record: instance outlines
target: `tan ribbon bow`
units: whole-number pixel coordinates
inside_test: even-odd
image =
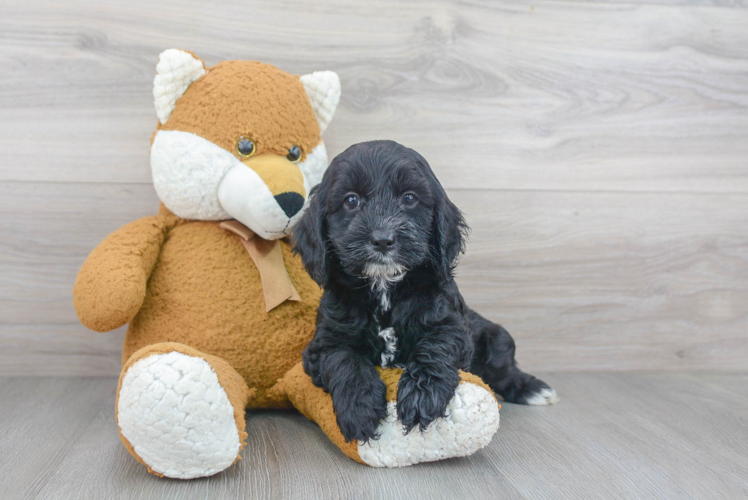
[[[233,220],[222,222],[219,227],[234,233],[239,236],[245,248],[254,262],[260,274],[267,313],[287,300],[296,301],[302,300],[290,279],[284,261],[282,251],[279,240],[265,240],[255,235],[253,231],[238,221]]]

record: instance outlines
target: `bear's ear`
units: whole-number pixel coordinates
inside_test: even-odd
[[[300,76],[300,79],[309,98],[320,128],[320,133],[323,133],[332,119],[340,99],[341,91],[341,86],[339,76],[334,71],[319,71]]]
[[[168,49],[160,54],[157,66],[157,72],[154,82],[153,92],[155,106],[159,120],[162,125],[166,123],[174,109],[177,101],[184,93],[191,83],[195,81],[207,73],[203,61],[190,52],[174,49]]]

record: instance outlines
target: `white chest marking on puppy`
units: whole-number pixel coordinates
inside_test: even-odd
[[[389,291],[386,287],[380,291],[380,305],[383,313],[390,309],[391,305],[389,298]]]
[[[380,330],[378,334],[385,342],[385,347],[381,354],[381,366],[384,368],[388,367],[394,359],[396,351],[397,337],[394,328],[390,327],[383,330]]]
[[[390,265],[378,264],[367,264],[364,269],[364,276],[370,279],[370,284],[372,292],[379,294],[381,311],[386,313],[391,307],[389,289],[392,284],[399,282],[404,278],[406,271],[402,266],[394,263]],[[394,359],[397,349],[397,338],[394,328],[389,327],[379,331],[378,336],[384,340],[385,346],[381,354],[381,366],[385,368],[389,366]],[[379,321],[375,315],[375,320],[379,325]]]
[[[373,292],[379,294],[381,308],[384,313],[391,308],[391,304],[389,296],[389,289],[392,284],[399,282],[404,278],[406,270],[402,266],[395,264],[390,265],[376,264],[368,264],[364,270],[364,275],[370,279],[370,285]]]

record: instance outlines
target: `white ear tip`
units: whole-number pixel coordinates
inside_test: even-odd
[[[176,49],[169,49],[162,52],[159,57],[153,91],[155,107],[161,124],[165,124],[174,109],[177,101],[184,93],[191,83],[203,76],[206,72],[203,62],[188,52]]]
[[[336,72],[330,71],[318,71],[299,77],[309,98],[318,121],[321,133],[325,131],[332,119],[340,99],[341,91],[340,79]]]

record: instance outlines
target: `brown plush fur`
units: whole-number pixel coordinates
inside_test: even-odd
[[[287,393],[295,408],[299,410],[305,417],[317,423],[330,440],[347,456],[360,463],[364,463],[360,458],[358,452],[358,445],[356,441],[346,442],[338,427],[330,395],[312,383],[311,379],[304,371],[300,362],[291,369],[282,381],[283,392]]]
[[[130,321],[123,352],[123,366],[138,349],[157,343],[178,342],[226,360],[256,392],[249,407],[286,408],[290,405],[284,394],[276,391],[271,398],[267,391],[301,359],[301,351],[312,337],[321,290],[308,276],[299,259],[292,255],[288,241],[280,241],[289,278],[301,297],[301,302],[288,301],[266,313],[259,272],[238,236],[219,227],[219,222],[191,221],[178,218],[162,206],[159,215],[145,218],[125,226],[108,237],[89,257],[80,271],[74,292],[76,309],[83,324],[98,331],[110,330]]]
[[[242,446],[245,439],[244,408],[289,408],[291,404],[279,380],[301,360],[301,351],[312,337],[321,290],[308,276],[299,259],[292,255],[288,241],[280,241],[286,270],[302,301],[287,301],[267,312],[258,270],[238,236],[219,227],[219,222],[185,220],[174,215],[162,204],[159,214],[134,221],[108,236],[92,253],[81,268],[74,287],[74,305],[82,323],[95,331],[108,331],[129,323],[124,346],[122,376],[133,363],[150,355],[174,350],[205,359],[213,367],[235,410]],[[233,153],[242,160],[235,147],[238,137],[250,138],[256,145],[254,157],[262,157],[273,172],[266,172],[266,182],[299,185],[295,190],[305,194],[298,169],[278,169],[272,158],[282,159],[281,163],[291,165],[285,158],[291,145],[300,146],[303,159],[321,141],[320,128],[308,98],[298,77],[261,62],[227,61],[208,69],[207,75],[192,83],[181,97],[166,124],[158,126],[157,130],[176,130],[194,133]],[[125,438],[122,439],[131,454],[142,462]]]
[[[238,235],[219,227],[220,223],[178,218],[162,204],[158,214],[129,223],[110,235],[93,250],[79,272],[74,288],[74,304],[81,323],[96,331],[106,332],[129,323],[124,346],[122,377],[134,363],[149,356],[175,351],[205,359],[213,368],[233,407],[242,447],[246,439],[244,408],[296,408],[320,425],[333,442],[349,457],[360,462],[357,442],[346,443],[339,431],[329,394],[314,386],[300,364],[302,350],[313,337],[321,290],[304,269],[300,259],[292,254],[288,241],[280,241],[285,267],[302,301],[286,301],[266,313],[260,274]],[[192,132],[239,156],[234,146],[240,135],[255,141],[258,155],[285,157],[292,145],[300,146],[304,157],[321,141],[319,125],[299,78],[258,62],[233,61],[220,63],[186,89],[166,124],[158,129]],[[388,386],[388,399],[394,400],[401,369],[379,370]],[[143,463],[126,438],[121,437],[128,451]],[[463,378],[488,389],[479,379],[463,373]],[[276,169],[271,169],[268,180],[284,174]]]
[[[219,228],[218,222],[208,222],[177,220],[161,249],[161,256],[151,275],[147,292],[139,313],[131,322],[125,343],[123,360],[144,346],[159,342],[180,342],[226,360],[257,393],[250,403],[251,407],[289,407],[287,399],[268,399],[267,392],[300,358],[302,350],[313,334],[320,289],[307,275],[300,261],[292,255],[287,241],[281,241],[287,272],[302,299],[301,303],[288,301],[266,313],[259,272],[238,236]],[[166,219],[171,216],[162,211]]]
[[[257,149],[255,154],[273,153],[285,157],[290,147],[297,144],[303,151],[302,162],[306,156],[321,140],[320,128],[299,78],[279,70],[271,65],[249,61],[228,61],[219,63],[208,70],[208,74],[191,84],[181,99],[165,125],[158,126],[162,130],[176,130],[192,132],[237,155],[235,144],[240,135],[254,141]]]
[[[147,280],[158,258],[163,241],[171,219],[165,217],[151,216],[129,223],[110,235],[91,252],[78,274],[73,292],[74,305],[81,322],[90,329],[101,332],[110,331],[127,323],[138,313],[146,293]]]

